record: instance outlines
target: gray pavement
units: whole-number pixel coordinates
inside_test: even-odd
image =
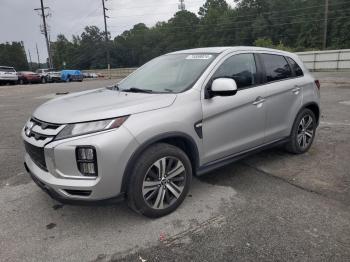
[[[123,203],[112,206],[97,206],[87,207],[62,205],[51,199],[30,180],[23,169],[23,151],[20,130],[35,108],[58,93],[79,91],[112,84],[116,80],[93,80],[80,83],[69,83],[0,87],[0,223],[0,261],[210,261],[350,261],[350,72],[337,73],[314,73],[321,80],[322,110],[321,122],[314,145],[308,153],[296,156],[285,153],[281,147],[266,151],[210,173],[194,180],[189,196],[177,211],[163,218],[152,220],[136,215]]]

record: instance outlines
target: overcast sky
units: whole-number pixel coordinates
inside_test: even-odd
[[[24,43],[27,54],[30,49],[32,60],[37,61],[35,45],[38,44],[41,62],[45,61],[47,54],[44,37],[40,32],[39,26],[42,21],[40,16],[32,9],[40,7],[40,0],[1,0],[0,17],[0,43],[15,41],[24,41]],[[178,9],[178,0],[106,0],[106,7],[110,9],[106,14],[111,17],[108,20],[108,29],[111,33],[113,37],[132,27],[134,24],[142,22],[149,26],[153,25],[158,21],[168,21]],[[102,31],[103,27],[102,4],[101,0],[44,0],[44,5],[50,7],[50,12],[53,15],[47,19],[50,30],[49,34],[53,41],[60,32],[70,39],[72,34],[80,34],[86,25],[97,25]],[[185,0],[187,10],[197,13],[200,6],[204,4],[205,0]]]

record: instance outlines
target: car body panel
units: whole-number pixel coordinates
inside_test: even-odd
[[[74,93],[51,100],[38,107],[33,114],[33,116],[43,121],[61,124],[81,122],[91,121],[101,119],[108,119],[157,109],[169,106],[173,103],[176,98],[176,94],[155,94],[133,93],[121,92],[116,90],[112,90],[105,88],[98,89],[75,93]],[[60,108],[60,113],[57,115],[57,108]]]
[[[31,159],[27,153],[25,156],[25,161],[29,169],[39,180],[47,185],[63,197],[70,197],[75,199],[96,200],[100,200],[114,197],[120,192],[124,170],[128,160],[139,145],[136,140],[126,128],[122,127],[121,128],[103,132],[62,140],[55,141],[45,145],[45,156],[48,172],[42,171]],[[99,176],[95,179],[82,176],[78,170],[75,158],[75,147],[88,144],[95,147],[98,161],[98,172]],[[74,190],[91,190],[91,196],[69,196],[63,189]],[[22,139],[27,140],[26,134],[22,130]],[[119,152],[114,152],[117,147]]]

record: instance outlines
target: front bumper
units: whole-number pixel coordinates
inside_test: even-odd
[[[44,152],[47,171],[37,165],[27,152],[25,155],[25,165],[27,170],[31,175],[34,181],[52,197],[62,202],[74,202],[79,203],[84,202],[109,201],[117,196],[118,200],[123,194],[121,190],[122,181],[127,162],[139,145],[136,140],[125,127],[121,127],[116,129],[88,135],[51,142],[44,146]],[[87,145],[95,147],[96,151],[98,167],[98,177],[94,178],[83,176],[78,169],[76,161],[75,151],[77,146],[87,146]],[[28,138],[23,131],[22,136],[25,141],[35,145],[35,141],[34,137]]]
[[[121,193],[116,196],[112,198],[100,200],[89,200],[91,201],[73,199],[65,197],[59,194],[52,188],[41,181],[31,172],[26,163],[24,163],[25,168],[28,173],[32,179],[37,185],[40,188],[50,196],[51,198],[64,204],[79,205],[88,205],[92,204],[97,205],[110,204],[117,203],[123,201],[125,197],[125,193]]]
[[[0,77],[0,82],[4,82],[9,81],[14,82],[18,81],[18,77],[16,76],[11,76],[5,77],[7,76],[4,76]]]

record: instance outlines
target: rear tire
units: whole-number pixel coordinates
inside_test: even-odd
[[[153,145],[146,149],[136,161],[128,181],[127,190],[127,198],[129,207],[135,211],[145,216],[154,218],[166,215],[174,211],[184,200],[189,190],[192,178],[192,170],[191,163],[187,155],[180,149],[172,145],[164,143],[159,143]]]
[[[316,123],[316,118],[314,113],[309,109],[305,108],[298,114],[294,122],[291,133],[289,142],[286,145],[286,150],[291,153],[296,154],[301,154],[307,152],[311,146],[313,142],[315,136],[317,124]]]

